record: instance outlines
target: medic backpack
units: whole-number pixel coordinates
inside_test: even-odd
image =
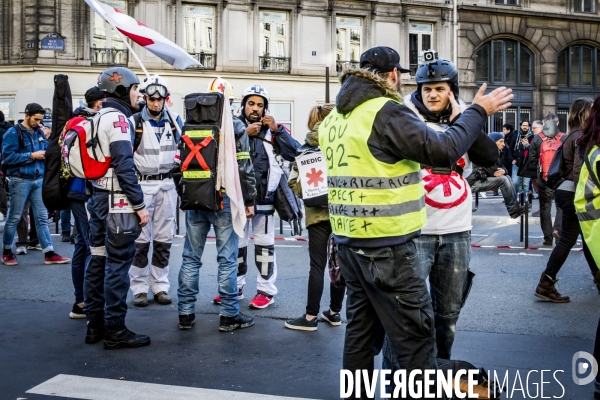
[[[103,177],[107,172],[111,164],[111,157],[104,155],[101,148],[98,133],[99,125],[102,118],[108,114],[120,112],[112,108],[106,108],[97,113],[94,117],[87,119],[80,117],[82,121],[64,132],[62,138],[62,158],[69,175],[77,178],[93,180]],[[126,119],[122,122],[130,123]]]
[[[216,188],[218,156],[218,145],[224,102],[224,95],[218,92],[209,93],[195,93],[185,96],[184,103],[186,110],[186,120],[182,129],[182,135],[178,145],[181,164],[173,169],[173,176],[178,194],[182,200],[180,206],[182,210],[198,210],[217,211],[222,209],[221,193]]]

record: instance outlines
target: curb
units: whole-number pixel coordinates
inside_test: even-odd
[[[299,238],[289,238],[279,237],[275,237],[274,240],[277,241],[290,241],[307,242],[308,240],[309,239]],[[174,235],[174,237],[179,238],[185,238],[185,235]],[[216,236],[207,236],[208,239],[216,239]],[[251,237],[248,239],[252,240],[255,238]]]
[[[479,215],[474,215],[473,213],[472,220],[473,223],[499,223],[509,225],[516,225],[520,224],[521,219],[519,218],[513,219],[508,216]],[[529,225],[540,225],[540,217],[529,217]]]

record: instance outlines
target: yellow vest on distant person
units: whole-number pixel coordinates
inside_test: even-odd
[[[583,237],[597,265],[600,265],[600,189],[596,185],[590,174],[591,173],[598,177],[600,171],[595,170],[591,171],[588,170],[586,163],[582,163],[580,175],[576,190],[574,204],[582,231]],[[600,147],[594,146],[587,156],[593,169],[596,169],[597,162],[600,161]]]
[[[414,161],[404,160],[391,164],[377,160],[371,153],[367,144],[377,114],[390,99],[383,97],[367,100],[349,113],[342,115],[335,108],[322,123],[319,129],[319,143],[327,163],[328,197],[330,220],[333,233],[340,236],[360,239],[392,237],[406,235],[419,230],[426,224],[426,217],[423,185],[420,179],[420,165]]]

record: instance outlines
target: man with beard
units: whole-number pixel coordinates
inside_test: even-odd
[[[294,161],[299,143],[292,138],[291,134],[284,125],[278,125],[273,117],[267,114],[269,102],[269,96],[265,88],[258,85],[254,85],[247,88],[243,93],[241,102],[242,112],[239,118],[244,124],[250,140],[250,152],[256,180],[255,214],[251,219],[255,248],[255,260],[259,273],[257,277],[257,293],[250,303],[250,307],[261,309],[267,307],[274,302],[273,296],[278,293],[275,285],[277,270],[274,248],[274,192],[279,184],[283,172],[275,157],[279,155],[287,161]],[[242,289],[245,283],[247,271],[247,247],[250,235],[249,221],[245,229],[245,237],[240,240],[238,259],[238,281],[239,297],[242,297]]]
[[[512,166],[509,172],[515,189],[515,193],[523,192],[527,192],[529,189],[530,178],[519,176],[518,172],[525,160],[526,156],[525,152],[529,145],[529,139],[531,134],[529,121],[525,120],[520,123],[520,130],[515,137],[510,140],[510,144],[505,140],[506,147],[511,147],[509,151],[512,155]]]
[[[94,118],[99,147],[106,158],[110,157],[110,167],[102,178],[91,181],[93,192],[88,202],[89,222],[90,230],[89,235],[90,255],[87,259],[84,282],[84,309],[88,322],[85,343],[92,344],[104,340],[104,349],[132,348],[150,345],[150,338],[145,335],[138,335],[129,330],[125,324],[127,309],[126,299],[129,288],[128,272],[135,253],[135,240],[139,234],[135,222],[143,228],[149,221],[150,217],[144,203],[144,196],[138,181],[133,159],[131,125],[128,119],[137,108],[139,79],[131,70],[121,67],[112,67],[100,73],[97,86],[108,95],[102,109]],[[128,228],[119,230],[119,226],[114,225],[120,221]],[[114,222],[111,226],[108,221]]]
[[[171,171],[173,166],[180,135],[177,130],[175,124],[183,128],[183,122],[178,115],[174,122],[165,108],[165,99],[170,95],[164,78],[155,75],[144,80],[141,90],[144,96],[145,106],[142,111],[133,115],[129,120],[135,125],[134,156],[135,166],[144,196],[144,202],[150,215],[150,223],[142,229],[142,233],[136,241],[136,252],[129,273],[135,306],[144,307],[148,305],[148,291],[152,290],[154,299],[158,304],[165,305],[171,304],[172,300],[168,293],[170,285],[168,279],[170,251],[172,245],[177,207],[177,194]],[[150,265],[148,256],[151,243],[152,245],[152,257]]]
[[[436,369],[434,315],[426,283],[416,263],[417,253],[414,240],[426,224],[424,190],[420,175],[420,163],[433,167],[449,168],[462,157],[478,138],[485,135],[482,130],[487,117],[510,106],[511,89],[499,88],[485,96],[485,83],[473,99],[473,105],[460,114],[458,105],[453,108],[448,120],[451,126],[444,132],[437,132],[420,119],[407,107],[402,105],[400,75],[410,71],[400,66],[400,55],[389,47],[375,47],[361,54],[360,69],[345,70],[340,77],[342,84],[336,100],[336,107],[322,123],[319,130],[320,146],[327,159],[330,220],[336,246],[339,267],[347,287],[347,321],[343,359],[343,369],[373,371],[374,357],[380,352],[385,333],[389,339],[394,360],[406,371]]]

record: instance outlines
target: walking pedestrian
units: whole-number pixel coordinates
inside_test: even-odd
[[[574,202],[576,185],[579,180],[581,165],[579,156],[576,146],[577,140],[581,137],[583,125],[588,117],[593,101],[588,98],[582,98],[574,101],[570,108],[568,121],[569,131],[562,150],[562,161],[564,169],[564,180],[555,192],[556,205],[562,209],[562,231],[557,243],[550,256],[545,269],[541,276],[535,292],[536,297],[556,303],[565,303],[570,301],[569,296],[563,296],[557,290],[555,285],[558,280],[557,275],[582,232],[575,210]],[[600,294],[600,271],[597,266],[585,240],[582,241],[583,252],[597,287]]]
[[[298,318],[286,321],[284,326],[290,329],[308,331],[317,331],[318,317],[324,284],[325,269],[327,265],[327,246],[329,238],[332,232],[327,205],[322,206],[305,206],[306,220],[306,227],[308,231],[308,241],[310,264],[307,299],[306,313]],[[308,127],[310,131],[305,137],[305,145],[299,148],[298,152],[318,150],[319,141],[318,132],[322,121],[336,105],[332,104],[324,104],[313,107],[309,115]],[[337,287],[330,283],[330,302],[329,309],[321,313],[321,319],[336,327],[342,324],[340,314],[345,293],[345,286]],[[290,176],[289,185],[298,197],[302,197],[302,186],[299,178],[297,165],[294,161],[292,168],[293,172]]]

